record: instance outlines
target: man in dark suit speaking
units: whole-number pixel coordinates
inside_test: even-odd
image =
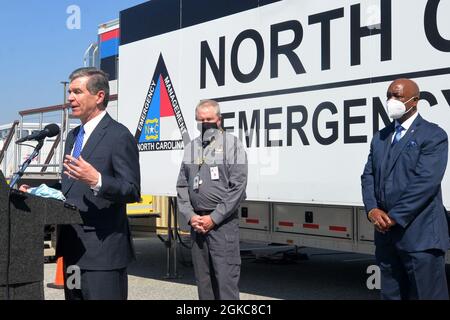
[[[361,177],[363,200],[368,217],[375,227],[376,258],[381,270],[381,295],[383,299],[448,299],[448,291],[445,272],[445,254],[449,247],[449,236],[445,208],[442,201],[441,182],[446,169],[448,154],[448,140],[446,132],[436,125],[425,120],[418,114],[419,89],[416,83],[408,79],[398,79],[389,86],[387,93],[387,112],[394,121],[388,126],[375,134],[372,140],[368,160]]]
[[[65,272],[65,295],[68,300],[101,299],[126,299],[128,287],[126,267],[135,258],[126,212],[126,203],[140,201],[140,177],[139,156],[136,141],[128,129],[111,118],[105,111],[109,97],[109,87],[107,74],[95,68],[79,68],[70,75],[69,100],[73,116],[81,120],[81,125],[68,133],[65,150],[64,169],[62,180],[62,191],[65,195],[68,203],[74,204],[81,212],[83,224],[62,226],[60,230],[57,245],[57,256],[63,256],[66,271],[69,266],[78,267],[81,272],[80,286],[76,288],[68,287],[67,277],[72,274]]]

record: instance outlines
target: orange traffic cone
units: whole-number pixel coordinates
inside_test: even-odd
[[[64,279],[63,262],[63,258],[61,257],[60,256],[57,260],[56,274],[55,278],[54,283],[49,283],[48,282],[47,287],[57,289],[63,289],[64,287]]]

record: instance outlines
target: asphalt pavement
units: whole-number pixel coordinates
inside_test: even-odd
[[[366,282],[370,275],[367,271],[368,267],[375,264],[374,256],[309,248],[300,248],[296,251],[294,247],[284,246],[268,246],[264,244],[248,243],[241,243],[242,264],[240,286],[240,296],[242,300],[379,300],[379,289],[368,289]],[[177,264],[176,274],[172,264],[171,269],[167,270],[167,252],[165,246],[157,237],[134,239],[138,259],[129,267],[129,300],[198,300],[189,248],[185,248],[178,244],[177,253]],[[63,290],[47,288],[46,284],[54,280],[56,263],[45,263],[45,296],[47,300],[55,300],[64,299]],[[450,280],[450,268],[447,276]]]

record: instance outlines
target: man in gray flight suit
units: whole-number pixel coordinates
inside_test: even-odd
[[[238,209],[241,201],[245,199],[248,167],[246,154],[242,144],[235,136],[225,133],[221,128],[220,108],[217,102],[212,100],[203,100],[196,106],[196,118],[201,135],[186,146],[185,152],[177,183],[177,199],[179,211],[187,220],[191,226],[192,257],[198,290],[199,300],[239,300],[239,290],[238,286],[241,261],[239,243],[239,230]]]

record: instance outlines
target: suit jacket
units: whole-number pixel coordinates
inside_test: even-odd
[[[74,225],[62,226],[59,233],[57,248],[57,254],[64,257],[65,261],[68,265],[78,265],[81,269],[98,270],[112,270],[126,267],[135,257],[126,212],[126,203],[140,201],[140,176],[139,155],[136,142],[129,130],[106,114],[91,134],[80,155],[102,174],[102,185],[96,196],[89,186],[82,182],[73,180],[62,174],[62,191],[65,195],[68,203],[74,204],[80,210],[83,221],[83,225]],[[65,154],[70,154],[80,127],[76,127],[68,133],[65,150]]]
[[[409,252],[422,251],[429,249],[439,249],[446,251],[449,247],[449,235],[445,208],[443,204],[441,190],[441,181],[444,175],[447,163],[448,153],[448,140],[446,132],[436,125],[425,120],[419,114],[401,140],[391,147],[392,136],[394,132],[394,122],[374,135],[371,144],[368,160],[361,177],[363,200],[367,214],[372,208],[380,208],[389,214],[397,223],[385,234],[375,231],[375,245],[394,245],[399,249]]]

